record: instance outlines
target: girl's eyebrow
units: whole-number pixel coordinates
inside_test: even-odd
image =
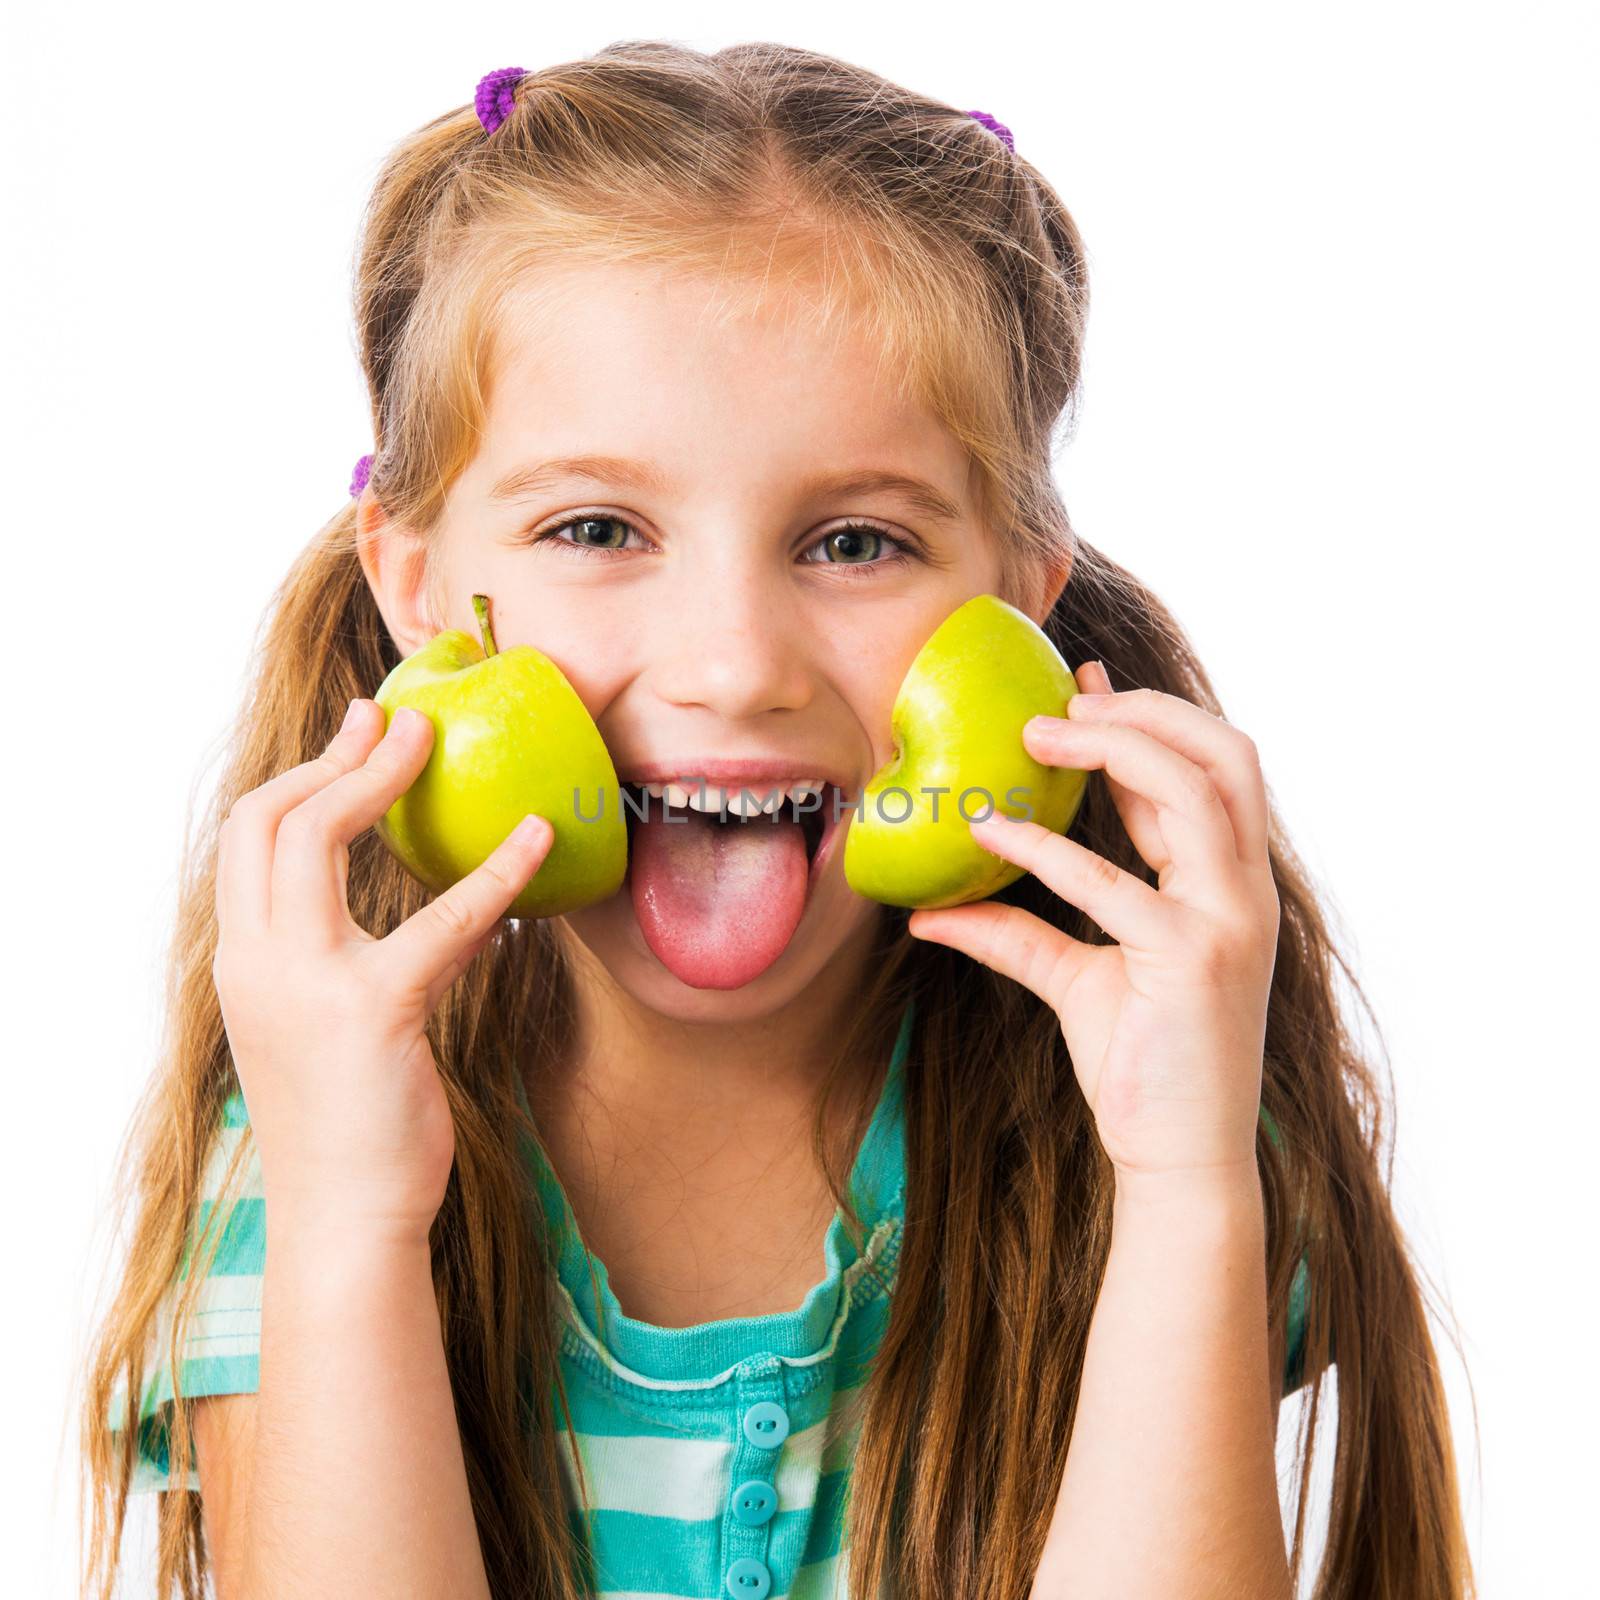
[[[563,479],[580,478],[599,483],[617,484],[627,488],[665,493],[670,487],[664,473],[651,463],[635,463],[624,458],[594,454],[559,457],[539,464],[517,468],[499,480],[489,492],[488,499],[494,502],[510,501],[542,490]]]
[[[488,492],[490,502],[506,503],[540,491],[564,479],[578,479],[664,494],[670,492],[670,481],[656,464],[605,455],[587,454],[557,458],[535,465],[518,467],[503,477]],[[905,473],[872,468],[838,472],[819,472],[798,485],[799,496],[808,499],[881,493],[899,495],[909,505],[930,518],[950,522],[961,520],[962,509],[931,482]]]
[[[800,485],[802,497],[809,498],[862,495],[881,493],[898,495],[908,504],[928,517],[947,522],[959,521],[962,516],[961,508],[940,490],[926,480],[906,474],[877,469],[864,469],[843,473],[819,473]]]

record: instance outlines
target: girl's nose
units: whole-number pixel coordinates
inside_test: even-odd
[[[653,618],[647,670],[653,678],[656,695],[674,705],[703,707],[731,721],[775,710],[800,710],[814,694],[813,661],[804,615],[792,596],[754,576],[725,573],[722,583],[677,596]]]

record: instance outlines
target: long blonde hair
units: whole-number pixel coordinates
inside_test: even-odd
[[[1004,542],[1003,592],[1021,607],[1044,602],[1041,574],[1070,553],[1071,575],[1045,625],[1069,662],[1103,659],[1116,687],[1149,686],[1222,712],[1189,642],[1155,594],[1073,531],[1053,480],[1052,450],[1073,424],[1088,299],[1084,252],[1074,221],[1038,170],[965,113],[827,55],[761,42],[705,54],[662,41],[628,41],[524,77],[508,120],[489,138],[468,103],[404,139],[381,170],[364,222],[354,306],[377,443],[371,483],[388,515],[426,534],[480,434],[504,293],[542,263],[625,259],[822,284],[814,313],[863,316],[915,393],[971,453],[987,522]],[[1092,1314],[1109,1245],[1113,1187],[1055,1017],[1028,992],[951,950],[909,938],[903,912],[884,909],[878,957],[816,1113],[817,1155],[858,1238],[838,1154],[822,1138],[846,1061],[887,1060],[895,1018],[914,997],[918,1024],[906,1071],[908,1188],[904,1247],[852,1476],[848,1513],[851,1593],[1014,1600],[1028,1592],[1063,1471]],[[1283,910],[1266,1037],[1263,1104],[1282,1141],[1258,1141],[1266,1204],[1270,1327],[1282,1335],[1296,1262],[1306,1255],[1309,1297],[1292,1560],[1304,1565],[1316,1436],[1330,1358],[1337,1352],[1337,1429],[1318,1600],[1450,1600],[1473,1593],[1444,1395],[1420,1281],[1386,1193],[1387,1090],[1339,1014],[1338,972],[1366,1004],[1275,813],[1269,850]],[[556,1356],[551,1278],[522,1140],[536,1136],[517,1086],[566,1048],[572,975],[551,925],[509,923],[442,1003],[429,1032],[456,1118],[457,1163],[434,1232],[435,1277],[475,1511],[493,1594],[571,1599],[585,1592],[583,1553],[566,1518],[555,1418],[565,1403]],[[85,1385],[86,1592],[110,1595],[120,1557],[136,1439],[107,1423],[116,1392],[141,1393],[162,1304],[183,1257],[209,1142],[235,1081],[211,973],[217,828],[237,797],[326,747],[351,697],[371,694],[398,659],[358,563],[353,501],[303,551],[274,597],[226,764],[181,880],[162,1057],[126,1147],[132,1246]],[[382,937],[427,898],[369,832],[352,845],[347,893],[354,918]],[[159,1594],[199,1595],[207,1563],[197,1494],[177,1486],[159,1495]],[[1093,782],[1072,831],[1085,845],[1152,883],[1102,785]],[[1003,895],[1081,938],[1104,941],[1102,931],[1027,875]],[[168,1440],[176,1485],[191,1458],[188,1404],[178,1395]],[[166,1345],[175,1377],[193,1274]]]

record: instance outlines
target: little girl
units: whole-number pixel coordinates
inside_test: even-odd
[[[166,1054],[137,1126],[132,1250],[91,1369],[84,1439],[92,1502],[85,1590],[112,1593],[130,1490],[160,1489],[159,1592],[240,1597],[896,1596],[896,1600],[1290,1596],[1308,1550],[1309,1463],[1329,1373],[1337,1371],[1337,1444],[1317,1594],[1439,1600],[1471,1593],[1445,1404],[1422,1296],[1380,1172],[1382,1096],[1336,1005],[1338,951],[1269,801],[1254,743],[1227,721],[1181,629],[1148,588],[1073,532],[1052,478],[1052,442],[1076,400],[1087,305],[1084,249],[1070,215],[1003,126],[799,48],[625,42],[564,66],[489,73],[475,98],[404,140],[382,170],[365,222],[355,304],[376,437],[341,510],[300,558],[277,596],[215,806],[181,891]],[[1091,774],[1068,834],[997,816],[970,826],[1021,878],[985,901],[910,913],[853,895],[841,873],[843,823],[714,820],[683,801],[700,784],[856,795],[891,756],[894,693],[918,648],[958,604],[993,592],[1043,626],[1086,691],[1022,735],[1036,760]],[[372,828],[424,768],[439,732],[417,712],[387,716],[371,697],[393,666],[449,626],[474,633],[473,594],[490,595],[497,645],[536,644],[567,672],[627,783],[660,798],[633,823],[624,889],[565,917],[506,916],[553,840],[537,818],[436,898],[405,873]],[[1306,1385],[1287,1542],[1273,1458],[1279,1399]]]

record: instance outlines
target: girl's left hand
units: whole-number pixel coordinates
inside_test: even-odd
[[[1255,1146],[1267,1009],[1281,910],[1267,851],[1268,805],[1256,747],[1247,735],[1196,705],[1150,689],[1113,692],[1103,666],[1093,661],[1075,675],[1086,691],[1069,700],[1066,718],[1038,717],[1023,729],[1026,750],[1046,765],[1105,770],[1113,800],[1139,856],[1160,875],[1158,889],[1041,824],[993,815],[970,825],[984,847],[1025,868],[1119,942],[1107,945],[1085,944],[1023,909],[989,900],[913,913],[907,926],[914,935],[955,948],[1028,987],[1055,1010],[1098,1135],[1120,1179],[1212,1177],[1256,1172]]]

